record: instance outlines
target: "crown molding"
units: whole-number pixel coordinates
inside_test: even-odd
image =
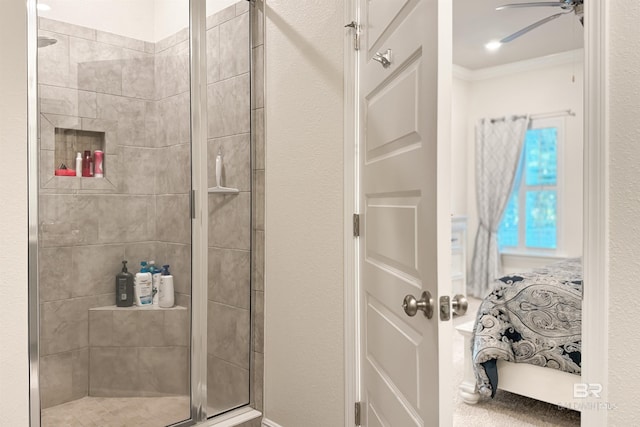
[[[453,64],[454,77],[467,81],[477,81],[500,77],[522,72],[532,71],[561,65],[573,63],[577,61],[583,62],[584,58],[584,49],[577,49],[564,52],[501,65],[473,70],[457,65]]]

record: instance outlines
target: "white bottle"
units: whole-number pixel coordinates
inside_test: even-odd
[[[150,268],[149,268],[152,275],[152,285],[153,305],[157,307],[159,304],[159,297],[160,297],[159,293],[161,278],[161,270],[155,266],[155,261],[150,261],[149,264]]]
[[[82,176],[82,156],[80,152],[78,152],[75,161],[75,168],[77,178]]]
[[[173,307],[175,303],[174,288],[173,276],[169,273],[169,265],[164,265],[160,282],[159,295],[159,306],[163,308],[169,308]]]
[[[134,303],[140,307],[151,307],[153,302],[152,281],[152,275],[147,269],[146,264],[143,260],[141,271],[137,273],[134,278]]]

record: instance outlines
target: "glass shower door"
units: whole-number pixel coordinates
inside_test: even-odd
[[[165,0],[147,2],[116,0],[99,2],[42,0],[39,4],[38,36],[39,204],[40,392],[43,426],[90,425],[162,426],[191,418],[190,406],[191,180],[189,2]],[[128,282],[116,292],[116,275],[121,272],[124,260],[137,285],[135,298]],[[153,263],[158,270],[167,265],[164,276],[146,273]],[[161,308],[159,298],[163,289],[170,295]],[[169,291],[170,275],[175,290]]]
[[[243,0],[208,0],[206,13],[207,109],[208,122],[207,131],[207,172],[209,185],[207,340],[207,416],[213,416],[250,403],[251,297],[251,174],[250,45],[249,1]]]

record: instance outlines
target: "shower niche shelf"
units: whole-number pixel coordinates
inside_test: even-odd
[[[105,132],[99,132],[87,130],[69,129],[56,127],[54,133],[54,139],[55,143],[54,150],[54,171],[59,168],[63,164],[70,170],[75,170],[76,158],[78,152],[83,156],[85,151],[91,151],[92,157],[96,150],[100,150],[104,153],[106,148],[105,143]]]

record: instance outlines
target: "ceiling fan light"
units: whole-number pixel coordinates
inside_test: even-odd
[[[485,44],[485,49],[491,52],[496,51],[502,46],[502,43],[501,42],[496,40],[493,40]]]

